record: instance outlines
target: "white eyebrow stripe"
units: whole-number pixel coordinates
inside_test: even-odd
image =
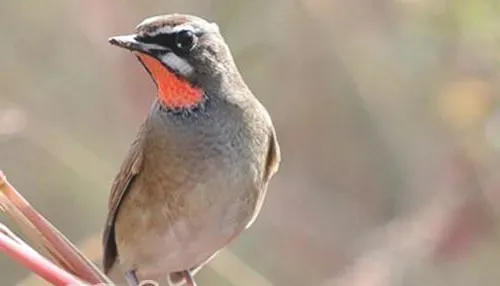
[[[173,53],[169,52],[161,56],[161,59],[163,63],[169,67],[183,76],[186,77],[190,76],[194,71],[194,68],[184,59],[180,57]]]
[[[183,24],[185,25],[174,26],[176,27],[166,26],[162,27],[151,33],[149,35],[153,37],[159,34],[172,34],[177,33],[181,31],[190,31],[194,33],[196,33],[200,31],[200,30],[188,24]]]
[[[191,23],[187,23],[185,24],[184,24],[172,27],[170,26],[166,26],[162,27],[151,33],[149,35],[154,37],[155,36],[159,34],[172,34],[177,33],[181,31],[190,31],[196,34],[197,33],[203,32],[203,28],[193,26]],[[205,29],[206,32],[212,32],[219,33],[219,26],[215,23],[211,23],[205,27],[209,27],[209,29]]]

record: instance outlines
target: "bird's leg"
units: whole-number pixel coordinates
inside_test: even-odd
[[[141,284],[139,284],[140,282],[136,274],[136,270],[130,270],[125,272],[125,277],[127,281],[130,286],[138,286]]]
[[[197,285],[191,272],[192,271],[187,270],[183,272],[184,279],[186,280],[186,286],[197,286]]]

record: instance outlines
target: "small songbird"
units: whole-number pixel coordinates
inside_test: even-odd
[[[118,267],[130,285],[137,285],[144,280],[155,280],[166,274],[170,285],[196,285],[192,276],[221,249],[253,223],[261,208],[269,181],[276,172],[280,161],[280,153],[275,131],[268,112],[254,96],[243,80],[235,64],[231,53],[216,24],[191,15],[173,14],[148,18],[137,26],[134,34],[109,38],[109,43],[134,52],[157,86],[157,96],[129,151],[112,186],[109,199],[109,211],[103,237],[104,254],[103,263],[105,274]]]

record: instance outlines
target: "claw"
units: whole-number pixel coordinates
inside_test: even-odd
[[[184,270],[183,275],[186,281],[186,285],[189,286],[197,286],[196,282],[195,281],[193,276],[190,271],[185,271]]]
[[[140,283],[135,270],[125,271],[125,276],[127,281],[130,286],[140,286]]]

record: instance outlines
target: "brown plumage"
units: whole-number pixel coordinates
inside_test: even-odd
[[[250,91],[239,74],[230,52],[216,25],[194,16],[174,14],[149,18],[139,25],[134,35],[111,38],[110,43],[133,51],[152,77],[158,89],[158,96],[140,129],[111,188],[108,216],[103,237],[104,251],[103,265],[106,274],[119,265],[131,285],[142,279],[158,280],[162,275],[169,275],[171,283],[188,279],[215,254],[252,223],[261,208],[269,180],[278,169],[280,154],[273,125],[267,112]]]

